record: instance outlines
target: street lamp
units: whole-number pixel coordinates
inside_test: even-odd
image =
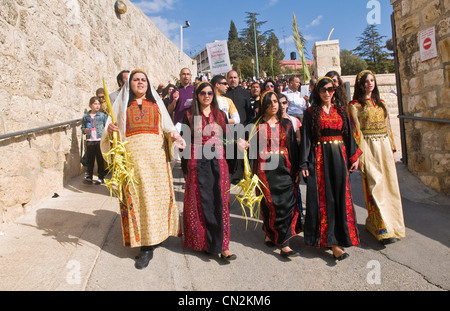
[[[259,78],[259,66],[258,57],[257,40],[256,23],[256,19],[253,21],[254,25],[254,30],[255,46],[255,50],[256,62],[256,66],[257,78]]]
[[[185,25],[183,26],[182,24],[180,27],[180,63],[182,59],[183,49],[183,29],[186,28],[190,27],[190,23],[189,21],[185,21]]]

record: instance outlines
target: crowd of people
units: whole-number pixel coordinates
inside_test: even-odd
[[[392,243],[405,236],[401,201],[393,154],[395,148],[386,105],[379,95],[375,74],[369,71],[362,72],[356,77],[354,94],[351,102],[338,72],[330,72],[323,77],[310,79],[307,93],[301,93],[301,79],[296,76],[241,81],[236,71],[192,82],[192,73],[187,67],[180,71],[179,83],[154,87],[143,69],[122,71],[117,77],[119,89],[110,95],[117,122],[113,124],[102,112],[102,91],[89,101],[90,110],[83,118],[82,131],[88,135],[88,164],[86,182],[91,184],[95,158],[99,167],[98,182],[102,183],[106,173],[100,154],[108,152],[110,137],[115,130],[131,155],[137,181],[137,189],[127,189],[124,202],[120,203],[123,239],[125,246],[141,247],[135,265],[139,270],[147,267],[153,255],[153,249],[171,236],[183,237],[183,247],[216,255],[227,261],[235,260],[238,256],[230,250],[230,186],[243,179],[243,160],[225,146],[231,142],[239,152],[256,147],[250,162],[252,173],[257,175],[263,184],[258,194],[264,194],[260,207],[265,238],[262,242],[268,247],[279,247],[281,256],[287,258],[301,256],[299,252],[290,247],[290,240],[303,231],[305,244],[312,247],[329,248],[336,260],[342,260],[350,256],[343,248],[361,245],[350,185],[350,173],[361,170],[365,198],[368,214],[365,227],[383,244]],[[173,161],[172,146],[178,150],[185,181],[185,189],[182,221],[178,211],[174,193],[171,161]],[[255,136],[246,135],[230,140],[225,139],[237,123],[254,129]],[[300,186],[302,179],[306,186],[306,199],[303,207]]]

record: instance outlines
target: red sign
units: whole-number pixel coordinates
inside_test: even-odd
[[[432,40],[430,38],[426,38],[423,43],[423,46],[425,50],[429,50],[431,48],[432,44]]]
[[[420,57],[422,62],[433,58],[438,57],[438,48],[437,50],[436,40],[435,27],[430,27],[432,28],[429,28],[419,32],[419,37]]]

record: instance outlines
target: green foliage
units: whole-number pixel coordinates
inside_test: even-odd
[[[385,44],[383,44],[383,40],[387,36],[381,36],[377,30],[376,25],[368,25],[362,34],[362,36],[358,37],[359,42],[359,46],[352,51],[366,61],[369,70],[373,71],[377,73],[393,72],[394,68],[392,57],[390,55],[385,49]]]
[[[231,20],[228,38],[228,46],[231,64],[234,70],[237,70],[241,77],[250,77],[256,75],[255,31],[256,33],[256,45],[258,53],[259,71],[261,76],[264,71],[269,75],[277,75],[281,73],[279,61],[283,60],[285,56],[279,45],[279,40],[272,30],[261,31],[261,27],[266,24],[266,21],[258,21],[257,17],[259,13],[247,12],[246,27],[240,31],[239,36],[235,24]],[[253,58],[254,64],[252,62]]]
[[[356,75],[360,72],[367,69],[369,67],[368,66],[365,60],[364,60],[359,56],[355,54],[351,51],[343,49],[340,53],[341,73],[343,75]]]

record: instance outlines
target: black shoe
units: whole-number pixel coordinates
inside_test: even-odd
[[[334,259],[340,261],[341,261],[349,257],[349,254],[344,252],[343,254],[338,257],[337,257],[333,254]]]
[[[146,268],[148,265],[153,256],[153,249],[149,250],[141,250],[141,251],[138,257],[136,258],[135,267],[140,270]]]
[[[300,253],[296,251],[292,250],[288,252],[284,252],[282,249],[280,253],[281,257],[285,258],[296,257],[300,256]]]
[[[93,182],[92,178],[88,177],[83,181],[83,183],[88,184],[92,184]]]
[[[267,247],[271,247],[272,248],[276,246],[276,244],[270,240],[265,240],[264,243]]]
[[[396,241],[397,243],[397,239],[393,238],[386,238],[388,239],[384,239],[380,241],[382,245],[386,245],[395,243]]]
[[[226,261],[231,261],[237,259],[237,256],[234,254],[232,254],[228,256],[226,256],[221,253],[220,257],[223,259],[228,260]]]

